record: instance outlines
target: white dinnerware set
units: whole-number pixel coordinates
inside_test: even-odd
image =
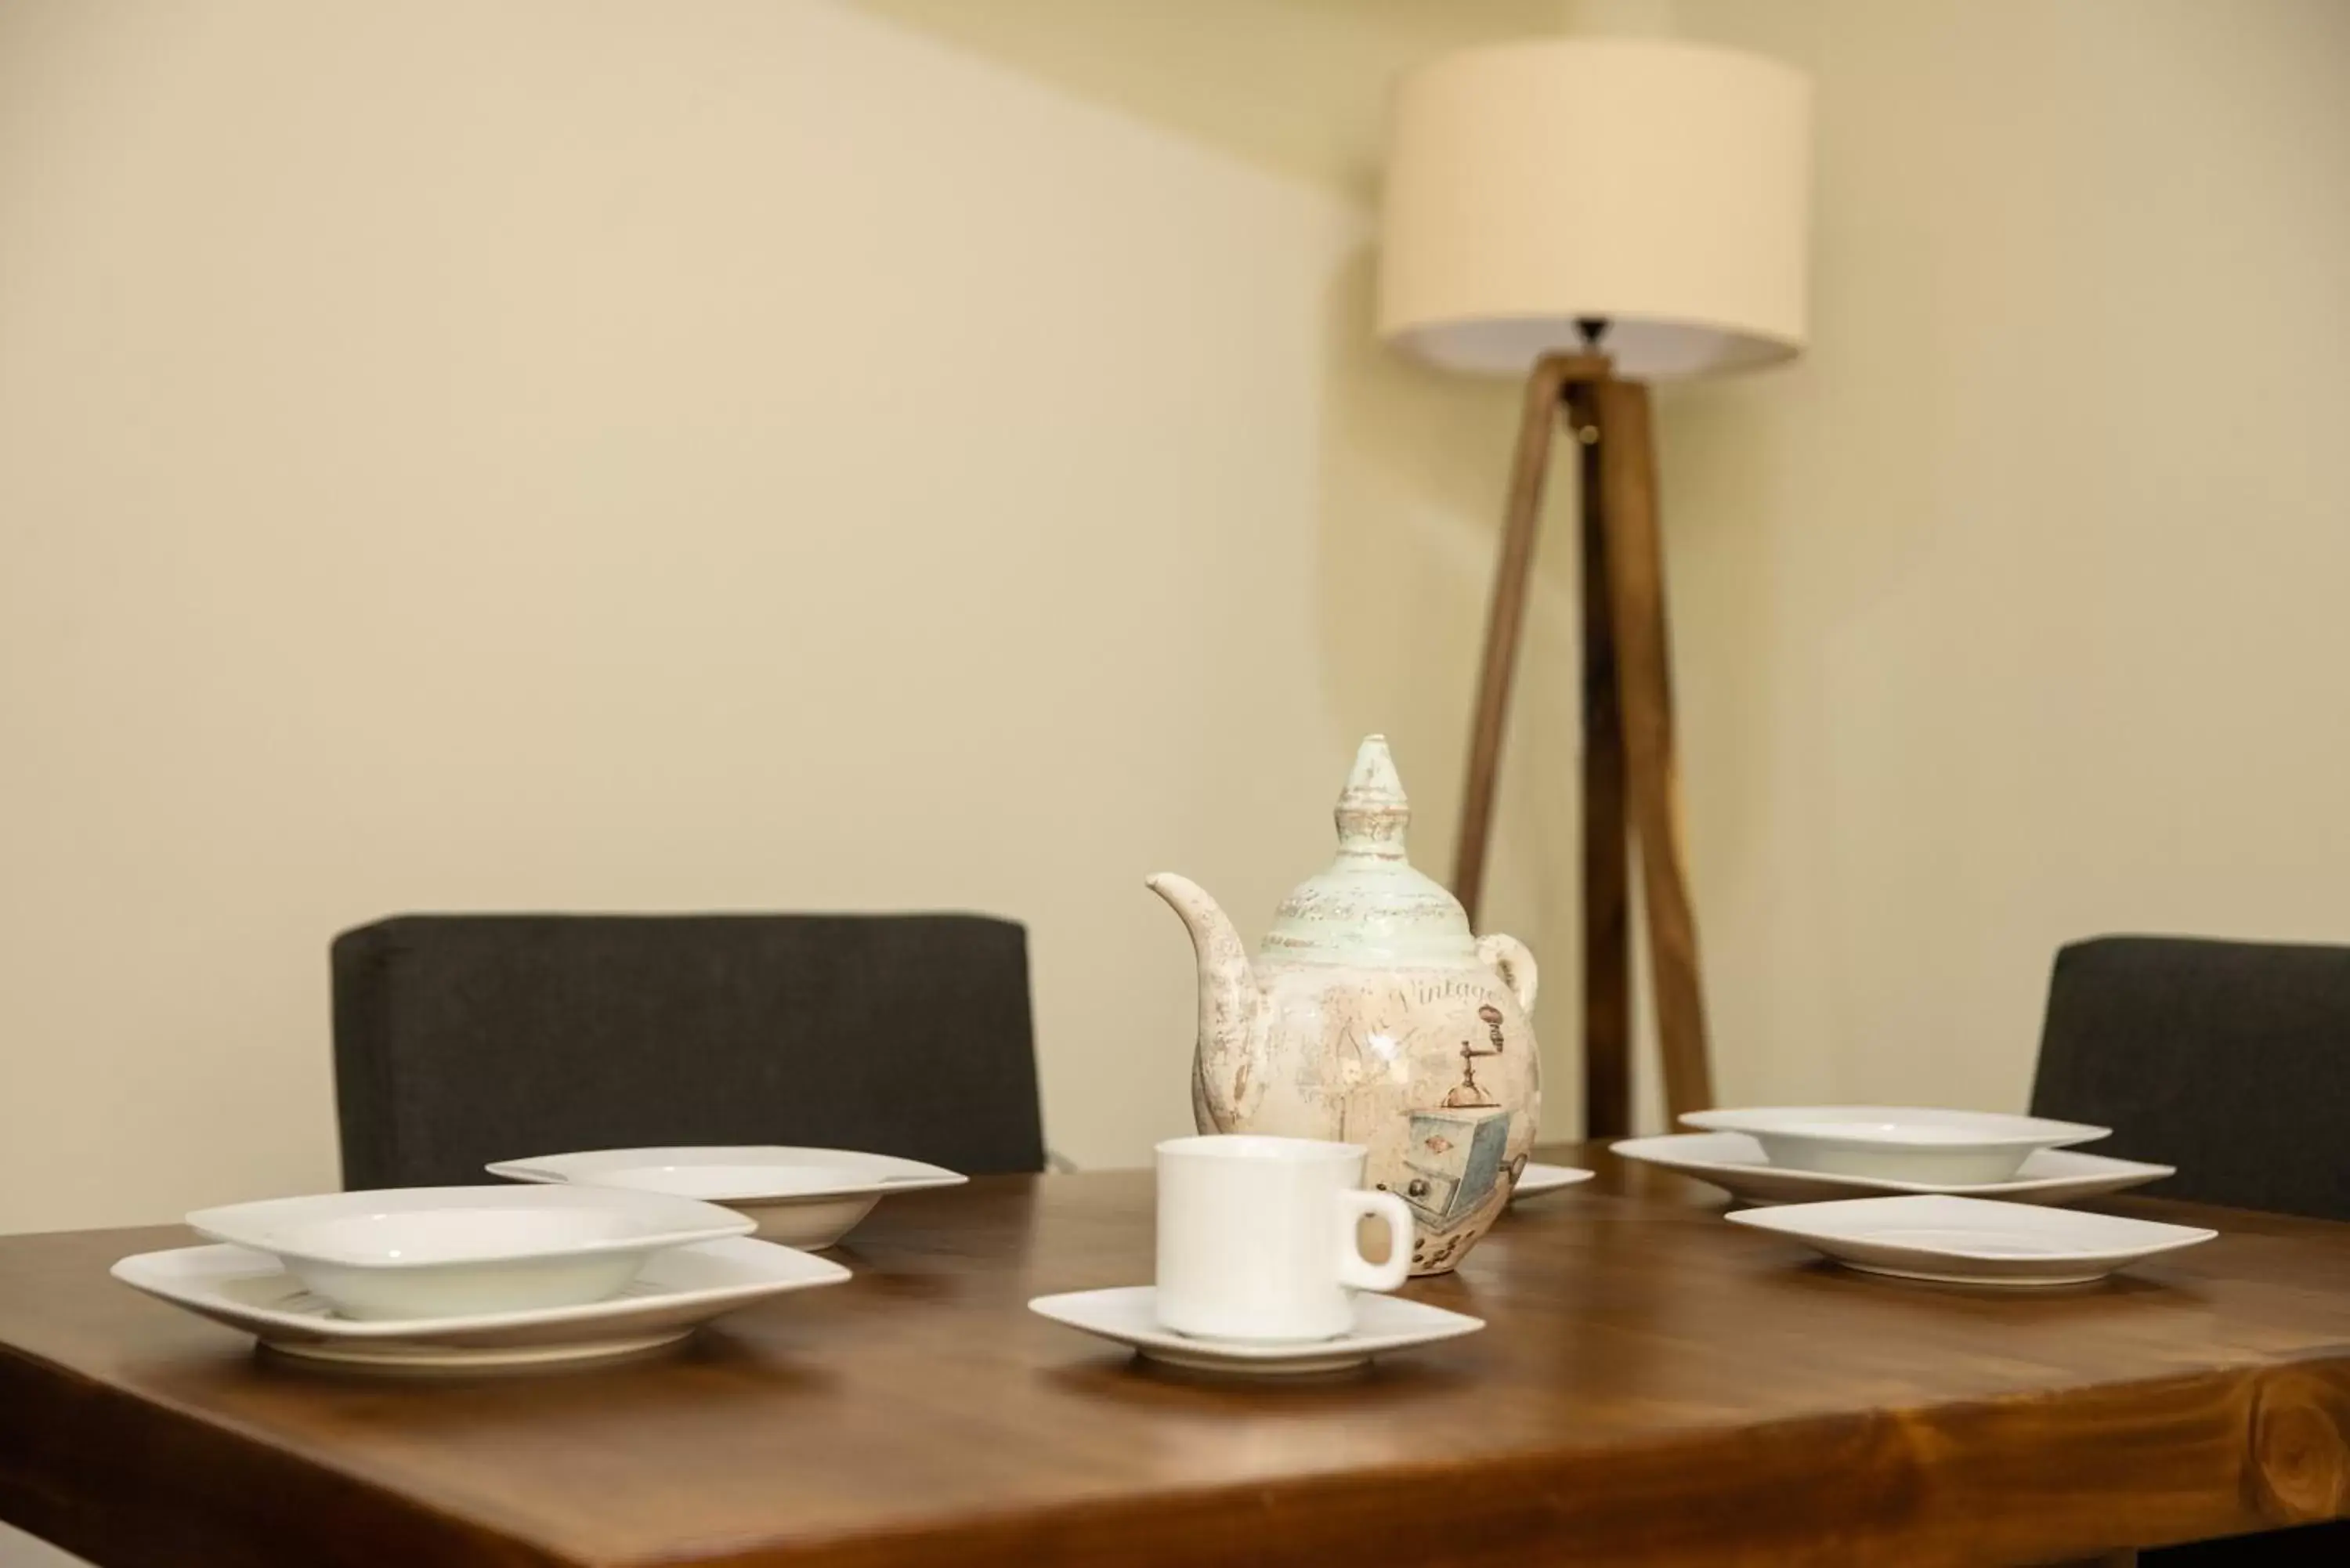
[[[2052,1207],[2172,1176],[2175,1168],[2079,1153],[2072,1147],[2106,1137],[2111,1129],[2023,1116],[1917,1107],[1803,1106],[1716,1110],[1682,1116],[1698,1132],[1619,1141],[1613,1152],[1704,1180],[1756,1207],[1728,1213],[1729,1221],[1790,1238],[1846,1266],[1867,1272],[1936,1282],[2001,1286],[2048,1286],[2094,1282],[2131,1262],[2213,1239],[2212,1231]]]
[[[754,1147],[614,1150],[543,1157],[491,1166],[521,1185],[398,1189],[281,1199],[196,1210],[186,1221],[213,1244],[125,1257],[111,1272],[134,1288],[254,1335],[268,1350],[304,1360],[451,1372],[597,1360],[647,1351],[681,1340],[701,1324],[757,1300],[848,1279],[848,1269],[807,1251],[834,1244],[889,1193],[963,1182],[959,1173],[913,1161],[847,1150]]]
[[[958,1172],[856,1150],[764,1147],[608,1149],[499,1162],[488,1168],[512,1185],[408,1189],[274,1199],[202,1210],[186,1218],[209,1244],[125,1257],[112,1272],[132,1287],[248,1334],[271,1352],[310,1361],[445,1372],[594,1361],[655,1350],[751,1302],[848,1279],[849,1270],[820,1256],[890,1194],[963,1182]],[[1618,1141],[1614,1152],[1714,1184],[1752,1207],[1724,1216],[1869,1273],[1973,1286],[2043,1286],[2092,1282],[2127,1264],[2211,1239],[2215,1231],[2054,1207],[2164,1178],[2173,1168],[2077,1152],[2107,1129],[2026,1116],[1908,1107],[1815,1106],[1715,1110],[1682,1117],[1696,1132]],[[1254,1378],[1329,1372],[1482,1329],[1482,1319],[1393,1295],[1411,1269],[1412,1210],[1394,1192],[1364,1189],[1367,1151],[1361,1145],[1248,1134],[1170,1139],[1157,1147],[1157,1246],[1154,1281],[1035,1298],[1035,1313],[1170,1366]],[[1591,1179],[1592,1171],[1527,1163],[1512,1192],[1519,1201]]]
[[[1035,1297],[1030,1309],[1055,1322],[1132,1347],[1147,1359],[1191,1369],[1244,1376],[1294,1376],[1353,1368],[1378,1354],[1471,1334],[1485,1326],[1478,1318],[1387,1294],[1404,1283],[1410,1269],[1413,1221],[1404,1199],[1390,1192],[1361,1189],[1367,1149],[1352,1144],[1253,1135],[1204,1135],[1165,1141],[1157,1147],[1157,1243],[1154,1283]],[[1384,1231],[1383,1257],[1375,1262],[1361,1251],[1364,1220]]]

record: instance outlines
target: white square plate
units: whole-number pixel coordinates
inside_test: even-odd
[[[343,1319],[268,1254],[230,1245],[198,1246],[133,1255],[115,1264],[112,1275],[135,1289],[255,1336],[275,1352],[309,1359],[368,1366],[462,1371],[592,1360],[636,1353],[682,1339],[701,1324],[769,1296],[846,1281],[850,1272],[835,1262],[751,1239],[730,1239],[679,1247],[655,1255],[619,1296],[588,1304],[501,1314],[388,1322]]]
[[[798,1248],[817,1249],[836,1243],[891,1193],[964,1184],[969,1178],[950,1169],[902,1158],[848,1150],[777,1146],[697,1146],[585,1151],[496,1162],[486,1167],[490,1173],[520,1182],[609,1188],[678,1195],[723,1205],[754,1220],[760,1236]]]
[[[2176,1168],[2056,1148],[2036,1149],[2027,1156],[2012,1179],[1991,1184],[1941,1185],[1787,1168],[1769,1163],[1754,1138],[1743,1133],[1680,1134],[1622,1140],[1612,1146],[1616,1155],[1679,1171],[1711,1183],[1750,1203],[1806,1202],[1858,1196],[1948,1193],[2030,1203],[2058,1204],[2142,1185],[2175,1174]]]
[[[1356,1298],[1356,1328],[1331,1339],[1289,1343],[1215,1340],[1181,1334],[1159,1325],[1155,1314],[1155,1286],[1135,1286],[1038,1297],[1028,1303],[1031,1310],[1065,1325],[1132,1347],[1147,1358],[1184,1368],[1249,1376],[1283,1376],[1336,1371],[1360,1366],[1380,1353],[1433,1343],[1482,1330],[1484,1320],[1395,1296],[1366,1292]]]
[[[1949,1195],[1925,1195],[1851,1199],[1737,1211],[1724,1217],[1732,1223],[1789,1236],[1850,1267],[1872,1272],[1941,1282],[2020,1286],[2074,1284],[2095,1281],[2132,1262],[2214,1239],[2213,1231],[2107,1215]]]
[[[1560,1189],[1593,1179],[1596,1173],[1587,1169],[1530,1162],[1523,1168],[1512,1193],[1513,1199],[1528,1198]]]

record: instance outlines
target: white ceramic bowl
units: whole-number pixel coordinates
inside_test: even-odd
[[[897,1157],[847,1150],[780,1146],[683,1146],[577,1152],[496,1162],[486,1168],[494,1175],[523,1182],[555,1183],[683,1195],[723,1205],[752,1219],[761,1237],[797,1248],[818,1249],[835,1244],[885,1197],[908,1190],[963,1184],[968,1178],[946,1168]]]
[[[573,1305],[606,1299],[626,1288],[652,1252],[670,1247],[744,1234],[754,1223],[730,1210],[687,1199],[613,1189],[484,1186],[382,1189],[276,1199],[197,1210],[186,1221],[205,1238],[273,1254],[307,1288],[354,1319],[411,1319],[516,1312]]]
[[[2064,1204],[2138,1186],[2176,1175],[2174,1167],[2126,1160],[2066,1148],[2038,1148],[2026,1156],[2012,1180],[1991,1184],[1925,1183],[1800,1169],[1769,1162],[1752,1136],[1729,1132],[1690,1132],[1617,1141],[1611,1149],[1618,1158],[1648,1163],[1703,1180],[1750,1204],[1804,1203],[1868,1196],[1948,1193],[2034,1204]]]
[[[2083,1143],[2107,1136],[2111,1129],[2022,1116],[1920,1107],[1856,1106],[1737,1108],[1690,1113],[1679,1118],[1684,1124],[1707,1130],[1741,1132],[1753,1137],[1773,1166],[1886,1180],[1947,1185],[1980,1185],[2010,1181],[2034,1150]]]

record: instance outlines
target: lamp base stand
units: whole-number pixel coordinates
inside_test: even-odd
[[[1638,848],[1666,1101],[1671,1116],[1710,1106],[1713,1098],[1694,919],[1683,846],[1652,424],[1647,387],[1616,378],[1604,355],[1548,355],[1534,365],[1527,383],[1482,659],[1455,864],[1454,888],[1474,928],[1482,892],[1503,738],[1552,447],[1561,410],[1580,448],[1583,647],[1582,861],[1586,1136],[1596,1139],[1630,1133],[1632,1008],[1628,867]]]

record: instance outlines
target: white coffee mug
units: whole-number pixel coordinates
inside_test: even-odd
[[[1157,1315],[1162,1325],[1180,1334],[1233,1340],[1287,1342],[1335,1338],[1354,1327],[1353,1290],[1390,1291],[1405,1282],[1410,1264],[1413,1224],[1409,1208],[1394,1193],[1359,1190],[1367,1150],[1357,1145],[1276,1137],[1210,1135],[1172,1139],[1157,1145]],[[1386,1221],[1389,1241],[1387,1262],[1374,1264],[1357,1250],[1357,1221],[1367,1215]]]

